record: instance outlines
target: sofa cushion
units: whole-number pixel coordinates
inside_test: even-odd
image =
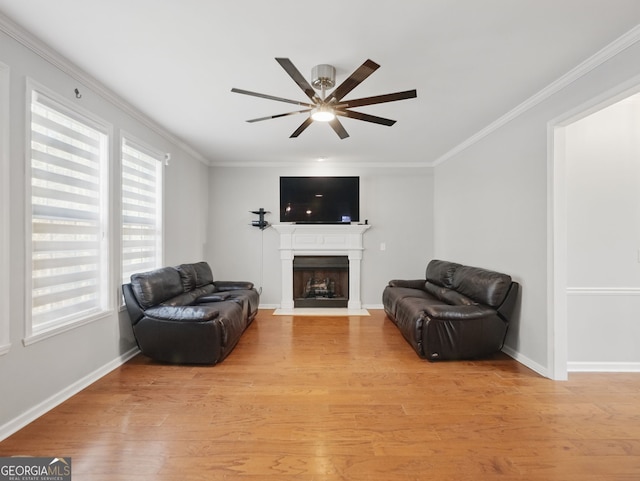
[[[424,284],[424,290],[440,300],[445,302],[450,305],[471,305],[478,304],[474,300],[454,290],[445,287],[439,286],[429,281]]]
[[[179,273],[183,284],[184,292],[188,292],[200,287],[213,283],[213,275],[210,267],[207,262],[201,260],[201,262],[189,264],[182,264],[177,267]]]
[[[177,296],[166,300],[161,303],[161,305],[166,306],[183,306],[195,304],[199,303],[199,299],[212,293],[215,289],[212,283],[208,285],[196,288],[190,291],[181,293]]]
[[[436,302],[438,301],[437,297],[422,289],[418,289],[412,288],[387,286],[383,291],[383,303],[385,310],[394,322],[396,318],[398,305],[401,304],[404,299],[409,298],[417,298],[429,301]]]
[[[252,282],[242,281],[214,281],[213,283],[217,291],[247,290],[250,290],[254,288],[254,284]]]
[[[451,288],[453,283],[453,276],[457,268],[461,266],[460,264],[439,260],[433,260],[429,262],[426,271],[426,280],[444,287]]]
[[[397,279],[393,279],[388,282],[389,287],[397,287],[417,289],[423,290],[425,281],[424,279],[404,280]]]
[[[455,270],[453,278],[453,289],[478,302],[493,307],[498,307],[504,300],[509,290],[511,283],[511,276],[480,268],[465,266],[461,266]]]
[[[157,305],[168,299],[175,297],[183,292],[183,287],[180,275],[176,269],[172,267],[166,267],[147,272],[133,274],[131,277],[131,285],[135,296],[140,306],[144,309]]]
[[[495,310],[485,306],[473,305],[460,305],[456,306],[432,304],[424,304],[424,312],[432,319],[459,320],[463,320],[478,319],[493,315],[495,314]]]
[[[220,314],[220,310],[206,305],[201,306],[157,306],[150,308],[145,311],[145,315],[149,318],[166,321],[179,322],[206,322],[218,318]]]

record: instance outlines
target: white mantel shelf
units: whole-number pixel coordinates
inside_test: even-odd
[[[360,266],[363,253],[363,234],[371,226],[359,224],[276,224],[272,226],[280,235],[280,255],[282,266],[282,290],[281,309],[290,310],[294,308],[293,293],[293,259],[295,255],[318,256],[328,256],[341,255],[348,256],[349,262],[349,297],[347,310],[362,310],[361,293],[361,270]]]

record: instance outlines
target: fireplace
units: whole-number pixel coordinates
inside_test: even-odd
[[[348,307],[349,280],[349,261],[348,256],[294,256],[293,263],[293,293],[294,307]]]
[[[298,294],[294,294],[294,283],[306,286],[309,282],[309,292],[313,292],[314,302],[323,303],[319,307],[342,307],[346,304],[347,310],[355,315],[366,314],[366,310],[362,309],[361,294],[361,263],[363,255],[363,235],[371,226],[358,224],[334,225],[274,224],[273,228],[280,234],[280,247],[282,290],[282,297],[279,312],[289,312],[302,305],[293,298],[310,299]],[[315,270],[310,283],[308,278],[294,282],[294,258],[303,257],[306,263],[311,258],[316,259],[310,262],[325,262],[319,258],[327,258],[334,264],[340,261],[340,268],[329,275],[322,269]],[[331,306],[330,304],[337,301],[336,296],[341,302],[340,306]],[[342,268],[342,263],[346,263],[346,269]],[[331,294],[332,284],[335,293]]]

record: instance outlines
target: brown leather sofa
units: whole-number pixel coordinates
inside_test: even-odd
[[[131,275],[131,283],[123,285],[123,292],[127,309],[132,323],[134,336],[142,353],[158,361],[173,363],[198,364],[215,364],[223,360],[235,347],[242,334],[257,315],[259,302],[259,294],[251,282],[214,281],[210,266],[205,261],[192,264],[184,264],[174,267],[166,267],[143,273]]]
[[[396,325],[419,356],[431,361],[482,358],[501,350],[518,295],[520,285],[508,275],[480,268],[439,260],[432,260],[427,266],[425,279],[390,281],[383,291],[383,303],[386,314]]]

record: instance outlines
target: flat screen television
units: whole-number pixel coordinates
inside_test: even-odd
[[[280,222],[332,224],[359,222],[359,177],[355,176],[348,177],[280,177]]]

